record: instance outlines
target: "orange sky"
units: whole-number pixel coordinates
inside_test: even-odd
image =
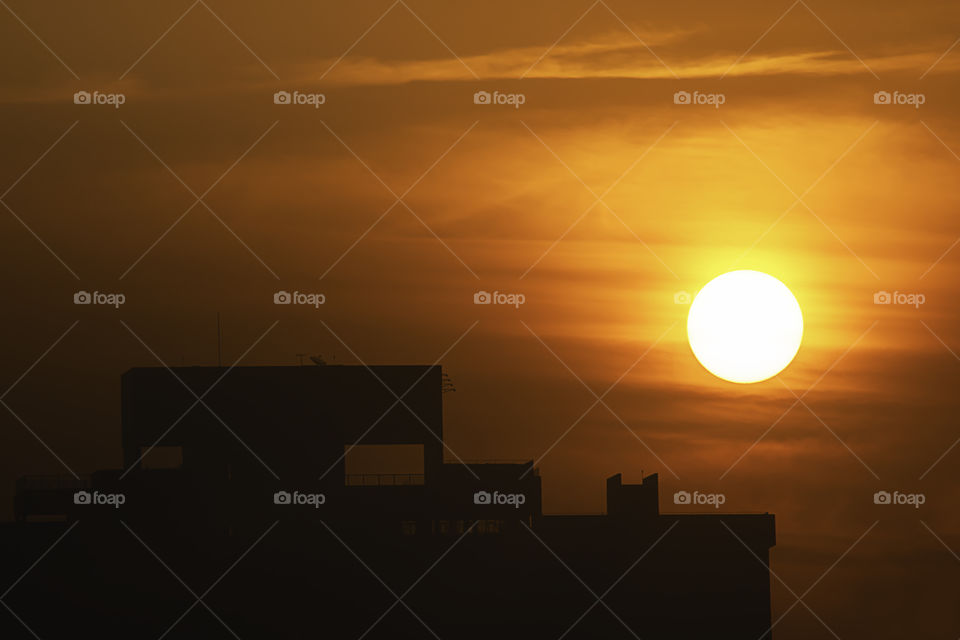
[[[623,2],[450,3],[414,0],[337,6],[235,2],[129,4],[103,1],[92,8],[15,2],[0,12],[1,119],[0,214],[6,328],[4,378],[8,387],[76,320],[80,322],[3,400],[71,467],[83,472],[119,464],[119,373],[132,366],[157,364],[122,321],[169,364],[213,364],[215,312],[223,313],[225,359],[232,363],[277,320],[244,364],[294,364],[298,353],[320,353],[336,362],[401,363],[442,361],[458,389],[446,397],[446,434],[451,450],[464,459],[536,459],[542,470],[545,508],[552,512],[600,512],[604,477],[660,472],[664,511],[679,488],[724,492],[727,510],[776,512],[779,538],[773,569],[799,596],[878,519],[879,523],[809,595],[807,604],[841,637],[957,637],[960,625],[952,600],[960,563],[943,545],[960,551],[956,472],[960,447],[940,458],[957,439],[958,313],[960,130],[957,125],[960,16],[956,3],[691,2],[642,7]],[[736,267],[767,271],[791,287],[805,312],[805,339],[796,360],[776,379],[746,387],[720,382],[700,367],[685,344],[685,307],[673,299]],[[19,474],[63,471],[61,464],[6,410],[1,497]],[[833,637],[800,605],[777,626],[778,638]],[[922,510],[880,509],[870,498],[879,489],[925,492]],[[124,292],[128,302],[119,310],[72,305],[77,289]],[[320,310],[272,305],[277,289],[323,292],[328,301]],[[480,289],[525,294],[522,308],[473,305]],[[72,103],[77,90],[125,94],[121,108]],[[325,94],[321,107],[273,104],[277,90]],[[924,294],[922,307],[873,304],[878,290]],[[476,90],[524,95],[523,106],[473,104]],[[721,107],[674,104],[677,90],[725,96]],[[877,91],[924,95],[922,106],[873,103]],[[795,599],[774,579],[774,619]],[[913,619],[929,620],[929,633],[910,626]]]

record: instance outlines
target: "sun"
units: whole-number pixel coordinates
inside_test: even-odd
[[[803,316],[798,302],[790,290],[779,280],[765,273],[749,270],[739,270],[723,274],[708,282],[695,297],[689,311],[687,329],[690,346],[697,360],[711,373],[725,380],[742,384],[760,382],[776,375],[792,362],[800,346],[803,332]]]

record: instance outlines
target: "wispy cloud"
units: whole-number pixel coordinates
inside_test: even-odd
[[[483,79],[553,78],[633,78],[640,79],[699,78],[712,79],[727,76],[811,75],[827,76],[868,73],[864,63],[879,73],[911,70],[924,71],[938,54],[935,50],[885,53],[866,57],[861,61],[843,49],[821,49],[751,55],[739,60],[739,56],[728,52],[706,52],[690,55],[689,50],[676,46],[696,35],[688,31],[665,33],[643,42],[653,48],[668,47],[682,53],[678,60],[670,59],[668,68],[653,56],[643,43],[627,34],[613,33],[589,42],[559,43],[545,55],[542,47],[507,48],[460,58],[442,57],[426,59],[402,60],[372,56],[348,56],[338,62],[324,81],[347,85],[387,85],[421,81],[435,82],[474,80],[464,63]],[[302,67],[298,74],[307,79],[336,61],[323,59]],[[947,58],[938,65],[939,73],[960,69],[960,61]]]

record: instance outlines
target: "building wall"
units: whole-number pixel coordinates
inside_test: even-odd
[[[366,444],[423,444],[425,475],[436,473],[442,463],[442,436],[441,371],[440,366],[307,366],[299,367],[236,367],[217,382],[227,369],[215,367],[173,368],[174,375],[162,368],[133,368],[122,376],[122,432],[125,468],[135,464],[143,448],[155,444],[183,447],[183,468],[212,482],[227,477],[261,480],[270,475],[257,456],[280,477],[294,482],[312,480],[334,465],[331,475],[343,480],[343,447],[360,439]],[[201,406],[187,387],[202,396],[216,382]]]

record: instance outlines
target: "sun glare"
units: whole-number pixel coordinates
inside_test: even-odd
[[[690,346],[697,360],[711,373],[725,380],[737,383],[754,383],[773,377],[790,364],[799,349],[803,332],[803,318],[799,304],[789,289],[776,278],[758,271],[740,270],[720,275],[704,286],[694,299],[689,311],[687,329]]]

